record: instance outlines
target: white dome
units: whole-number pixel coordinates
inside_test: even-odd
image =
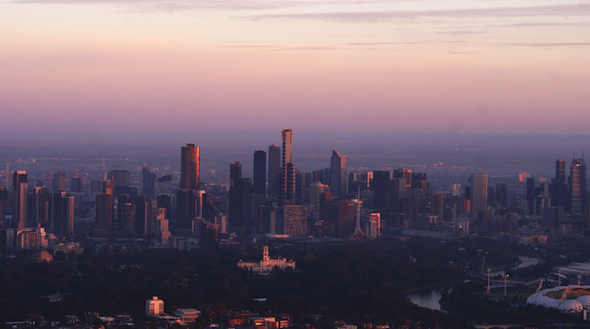
[[[576,286],[578,285],[566,287],[564,286],[560,286],[549,289],[544,289],[539,292],[532,295],[527,298],[527,303],[550,308],[555,308],[566,313],[577,313],[582,311],[584,307],[590,307],[590,295],[586,295],[579,297],[576,299],[562,301],[559,297],[555,298],[551,298],[545,295],[552,292],[559,292],[560,297],[565,289],[579,289],[590,290],[590,286]]]
[[[556,308],[559,310],[566,313],[577,313],[582,311],[583,310],[583,306],[582,305],[579,301],[575,300],[567,300],[563,302]]]
[[[581,303],[583,307],[585,307],[590,306],[590,295],[586,295],[584,296],[583,296],[576,298],[577,301]]]

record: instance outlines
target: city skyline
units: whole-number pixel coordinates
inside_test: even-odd
[[[583,1],[560,2],[555,0],[538,1],[377,1],[364,2],[332,1],[316,3],[298,0],[290,1],[215,2],[67,0],[31,1],[1,1],[0,6],[3,52],[0,58],[0,100],[4,114],[1,130],[62,132],[66,131],[126,132],[151,131],[156,132],[233,130],[266,127],[273,131],[288,126],[296,130],[334,131],[349,130],[407,133],[418,131],[472,133],[588,133],[583,124],[590,118],[587,106],[589,98],[583,87],[590,84],[590,43],[585,39],[589,32],[590,3]]]

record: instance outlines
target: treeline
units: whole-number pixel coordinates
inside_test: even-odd
[[[257,312],[272,311],[289,313],[304,322],[310,314],[321,314],[359,324],[367,321],[384,323],[408,319],[421,320],[447,327],[468,326],[453,315],[419,308],[408,301],[403,292],[413,289],[461,280],[469,269],[476,269],[480,266],[482,249],[486,249],[490,260],[502,261],[510,255],[509,249],[501,244],[468,239],[444,243],[424,238],[412,238],[406,242],[387,240],[331,246],[307,246],[271,247],[271,256],[280,256],[296,260],[296,271],[273,271],[269,276],[259,277],[236,267],[238,260],[261,260],[261,246],[210,251],[186,252],[175,250],[104,250],[99,252],[90,248],[77,258],[70,254],[69,260],[37,263],[24,254],[11,259],[4,259],[0,269],[0,322],[43,316],[52,320],[60,320],[66,314],[83,315],[87,310],[107,315],[126,312],[140,320],[144,318],[145,301],[153,295],[165,300],[165,310],[169,313],[179,307],[209,308],[215,310],[242,308]],[[63,300],[53,303],[41,296],[59,293],[63,293]],[[255,302],[254,298],[266,298],[267,302]]]

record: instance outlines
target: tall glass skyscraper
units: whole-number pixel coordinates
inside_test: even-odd
[[[586,206],[586,167],[585,162],[583,158],[573,159],[570,169],[571,202],[571,214],[585,214]]]
[[[199,186],[199,169],[200,171],[199,160],[200,155],[199,153],[200,149],[193,144],[187,144],[186,146],[181,148],[181,168],[180,189],[191,190],[198,190]]]
[[[339,152],[334,149],[331,159],[331,172],[330,187],[331,193],[335,196],[342,198],[347,194],[348,188],[347,160],[347,156],[341,156]]]
[[[13,201],[13,205],[12,228],[24,228],[27,217],[27,194],[28,180],[26,171],[15,171],[13,175],[13,190],[14,196]]]
[[[279,180],[279,176],[281,173],[281,149],[279,145],[274,144],[269,146],[268,159],[268,183],[268,193],[269,197],[278,197]]]

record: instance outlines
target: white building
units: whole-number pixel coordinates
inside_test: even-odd
[[[282,257],[272,258],[269,257],[269,253],[268,246],[264,246],[263,253],[263,258],[260,262],[251,261],[247,261],[239,260],[237,265],[241,268],[251,270],[255,274],[266,275],[272,271],[275,266],[282,270],[283,270],[289,267],[295,269],[295,262],[292,260],[288,260]]]
[[[157,296],[155,296],[151,298],[153,299],[148,299],[146,302],[146,314],[149,316],[153,316],[157,315],[164,314],[164,304],[163,300],[159,300]]]

